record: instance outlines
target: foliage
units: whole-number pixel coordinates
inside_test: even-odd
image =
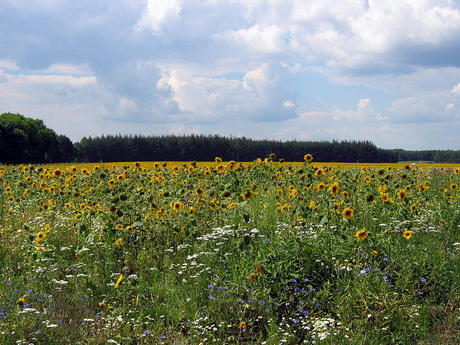
[[[56,134],[53,130],[46,127],[42,120],[27,118],[19,114],[5,113],[0,115],[0,163],[14,164],[25,163],[47,163],[70,162],[73,157],[73,145],[69,138],[65,136]]]
[[[315,156],[317,161],[326,162],[396,162],[396,155],[389,151],[377,148],[374,144],[368,141],[316,141],[289,141],[285,142],[270,140],[254,140],[246,138],[229,138],[216,135],[207,136],[201,135],[177,136],[172,135],[145,137],[136,135],[132,136],[112,135],[84,138],[79,142],[75,144],[78,160],[84,162],[111,162],[137,160],[142,161],[212,161],[217,155],[228,161],[232,160],[239,161],[252,161],[259,157],[265,157],[272,153],[289,162],[298,161],[303,156],[304,152],[310,152]]]
[[[272,157],[249,164],[217,161],[209,167],[199,167],[194,163],[171,167],[166,163],[132,164],[118,168],[62,166],[42,167],[30,165],[1,168],[0,249],[0,343],[5,344],[201,344],[295,344],[315,342],[319,344],[410,344],[427,335],[434,315],[459,308],[460,261],[458,251],[460,210],[459,169],[423,169],[413,164],[400,169],[315,167],[308,162],[298,166],[275,163]]]

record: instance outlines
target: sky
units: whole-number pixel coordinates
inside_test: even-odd
[[[460,149],[460,0],[153,0],[0,0],[0,113],[11,112],[43,120],[46,126],[76,142],[85,136],[116,135],[166,135],[211,134],[258,139],[324,141],[339,140],[369,140],[381,148],[414,150],[437,149]]]

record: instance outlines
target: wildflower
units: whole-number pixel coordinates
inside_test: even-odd
[[[407,196],[407,194],[406,190],[402,189],[400,189],[397,194],[399,198],[399,200],[404,200]]]
[[[343,212],[342,213],[342,214],[345,219],[349,219],[353,218],[354,214],[354,213],[353,209],[349,208],[345,208]]]
[[[381,200],[385,202],[389,201],[389,195],[387,193],[383,193],[381,196]]]
[[[122,238],[119,238],[115,241],[115,245],[120,248],[124,246],[124,240]]]
[[[45,232],[42,231],[40,232],[36,235],[36,244],[37,246],[41,246],[41,243],[45,240],[47,236]]]
[[[114,286],[114,288],[118,288],[124,279],[123,273],[122,275],[121,273],[117,280]]]
[[[334,210],[337,212],[339,212],[341,205],[339,202],[335,202],[334,205]]]
[[[411,233],[413,232],[409,230],[405,230],[403,233],[403,237],[407,239],[410,239],[411,238],[413,233]]]
[[[325,171],[322,169],[320,168],[316,170],[315,175],[319,177],[322,176],[326,175],[325,174]]]
[[[26,302],[26,299],[24,297],[20,297],[19,299],[18,297],[18,302],[22,303],[23,304],[27,303]]]
[[[253,191],[248,190],[247,191],[242,194],[244,195],[242,195],[244,200],[248,200],[252,199],[255,194],[256,193],[251,192]]]
[[[379,253],[375,250],[370,253],[372,256],[377,256],[378,254]]]
[[[330,186],[330,189],[331,195],[337,195],[340,189],[339,184],[336,182],[334,183]]]
[[[381,195],[382,194],[386,192],[387,190],[387,186],[383,185],[381,185],[380,187],[379,185],[378,191]]]
[[[368,232],[364,229],[360,229],[362,230],[358,230],[355,234],[355,236],[358,241],[362,241],[366,239],[368,236]]]
[[[245,321],[241,321],[238,327],[240,329],[247,329],[247,323]]]
[[[256,279],[258,279],[256,274],[251,274],[249,277],[250,281],[254,283],[258,280]]]
[[[181,209],[183,205],[183,203],[179,201],[175,202],[174,201],[171,205],[173,209],[177,211]]]
[[[307,154],[303,157],[305,161],[309,163],[313,160],[313,156],[311,154]]]
[[[410,206],[410,209],[413,213],[417,208],[418,207],[414,204]]]
[[[324,183],[319,183],[317,187],[317,188],[319,191],[323,191],[326,187]]]
[[[49,233],[51,230],[50,224],[46,224],[44,228],[44,232],[47,233]]]
[[[256,268],[255,273],[258,274],[263,274],[263,270],[260,265],[260,262],[259,261],[255,261],[254,265],[255,265]]]

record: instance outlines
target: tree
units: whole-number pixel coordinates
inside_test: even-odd
[[[62,135],[58,136],[52,129],[46,127],[42,120],[24,117],[23,115],[10,113],[2,113],[0,117],[0,162],[8,164],[33,163],[49,163],[68,162],[73,159],[73,145],[69,138]]]

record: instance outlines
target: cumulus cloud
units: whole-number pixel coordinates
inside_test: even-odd
[[[460,2],[455,0],[390,0],[386,1],[362,0],[314,0],[310,1],[288,0],[163,1],[151,0],[102,0],[95,2],[56,1],[46,0],[26,2],[8,0],[3,2],[0,11],[0,82],[5,92],[0,95],[0,105],[36,104],[45,107],[41,99],[47,99],[49,107],[63,105],[67,99],[66,107],[92,107],[91,113],[101,124],[109,118],[113,123],[122,122],[125,129],[131,123],[167,124],[173,129],[198,131],[197,125],[225,125],[232,121],[251,123],[283,123],[284,136],[296,134],[298,138],[315,137],[315,133],[324,134],[326,139],[338,136],[364,135],[372,132],[361,128],[376,128],[369,123],[377,121],[401,125],[425,122],[458,121],[460,86]],[[325,79],[339,85],[357,85],[380,91],[390,100],[385,105],[377,96],[355,91],[352,104],[335,106],[333,101],[319,105],[312,100],[316,85],[310,85],[307,91],[298,88],[298,71],[315,71]],[[316,127],[307,133],[301,127],[307,123]],[[75,109],[67,115],[78,113]]]
[[[182,71],[172,71],[171,76],[164,78],[165,83],[170,84],[174,94],[173,98],[180,106],[181,110],[190,114],[194,114],[194,120],[198,122],[202,121],[209,122],[221,121],[229,118],[234,119],[243,118],[258,121],[278,121],[294,117],[297,106],[296,101],[296,94],[290,87],[293,76],[291,69],[285,64],[278,63],[270,64],[265,63],[259,67],[246,73],[242,80],[238,80],[223,78],[215,78],[199,76],[194,76]]]
[[[165,83],[159,83],[162,76],[160,70],[152,63],[139,61],[136,63],[127,63],[114,66],[109,73],[100,75],[98,79],[108,92],[104,101],[105,106],[116,119],[124,121],[141,122],[168,122],[167,116],[180,113],[179,105],[171,98],[172,94],[171,88]]]

